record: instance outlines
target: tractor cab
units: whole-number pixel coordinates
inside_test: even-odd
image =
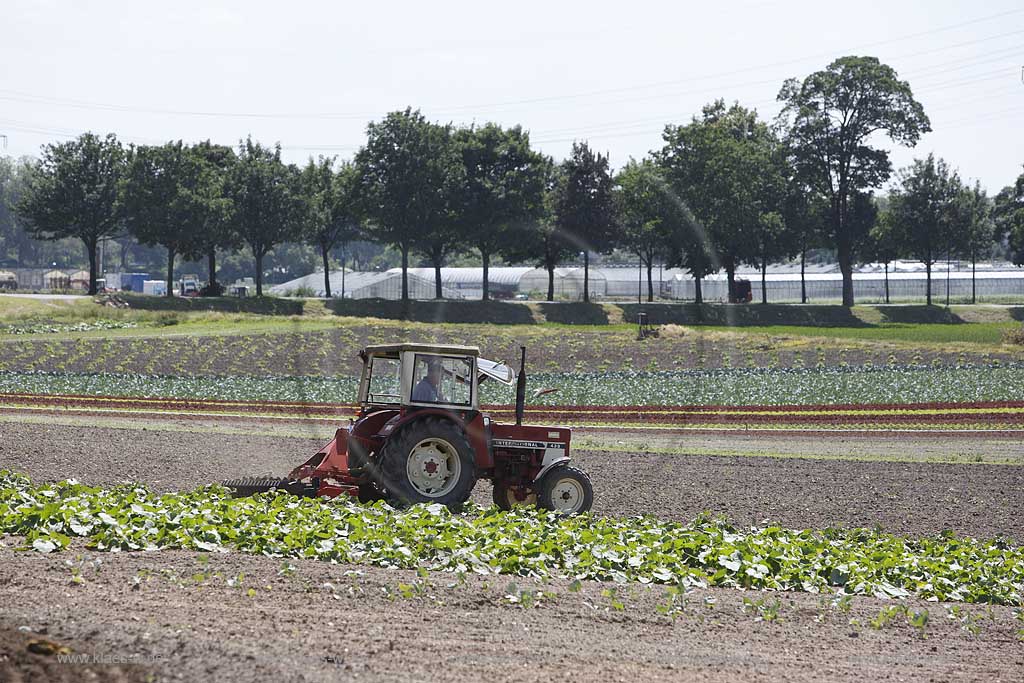
[[[394,344],[369,346],[362,351],[363,369],[359,388],[358,401],[364,414],[374,410],[400,407],[445,409],[460,412],[479,410],[478,388],[483,381],[492,380],[511,386],[515,381],[515,372],[503,363],[480,358],[477,347],[446,345]]]

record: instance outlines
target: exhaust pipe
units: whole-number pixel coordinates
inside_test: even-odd
[[[526,373],[525,369],[526,353],[526,347],[521,345],[521,364],[519,374],[517,379],[516,398],[515,412],[516,420],[516,425],[522,425],[524,415],[526,387]]]

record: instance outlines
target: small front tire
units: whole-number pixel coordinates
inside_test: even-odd
[[[548,471],[538,483],[537,490],[538,506],[566,516],[585,513],[591,509],[593,502],[593,488],[589,476],[583,471],[574,467],[563,465],[559,465]]]

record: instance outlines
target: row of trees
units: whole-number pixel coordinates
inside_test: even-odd
[[[578,142],[560,164],[533,149],[525,130],[491,125],[462,127],[429,122],[416,110],[394,112],[367,127],[367,141],[351,162],[312,158],[303,168],[282,162],[279,150],[246,139],[236,150],[210,143],[123,147],[114,136],[84,135],[75,140],[45,147],[40,160],[30,165],[14,208],[34,236],[46,239],[79,238],[90,256],[91,291],[95,291],[97,243],[128,232],[141,243],[166,249],[169,294],[177,259],[208,259],[210,290],[216,292],[216,254],[247,247],[255,266],[257,293],[262,294],[265,256],[284,242],[300,242],[316,246],[324,266],[325,288],[330,297],[330,252],[355,239],[367,239],[393,246],[401,254],[403,299],[408,297],[407,268],[414,257],[434,266],[436,295],[441,296],[440,268],[455,254],[472,249],[484,268],[484,299],[488,298],[487,271],[493,258],[545,266],[549,274],[548,298],[553,298],[555,266],[582,253],[585,297],[589,297],[589,254],[620,248],[635,253],[648,272],[648,298],[654,299],[652,267],[657,260],[685,268],[695,277],[698,302],[702,277],[724,268],[732,291],[736,269],[743,264],[758,266],[764,281],[767,264],[798,256],[803,264],[810,248],[834,249],[843,275],[843,304],[853,304],[852,271],[856,261],[888,262],[907,255],[921,259],[929,269],[936,260],[954,255],[976,259],[997,239],[1007,238],[1019,261],[1024,263],[1024,176],[991,201],[978,186],[966,187],[944,161],[929,157],[902,171],[890,196],[877,199],[871,193],[893,174],[887,152],[870,145],[879,133],[911,147],[930,126],[921,106],[891,68],[870,57],[844,57],[802,81],[788,80],[778,95],[785,108],[771,124],[740,105],[714,101],[687,124],[665,126],[663,147],[612,174],[607,157]]]

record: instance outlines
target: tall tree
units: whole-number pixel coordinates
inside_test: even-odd
[[[806,304],[808,300],[806,284],[806,264],[807,254],[810,249],[820,246],[824,241],[824,224],[827,219],[827,207],[821,196],[802,183],[797,177],[791,177],[787,185],[782,207],[782,217],[793,240],[793,245],[800,259],[801,295],[801,303]]]
[[[0,260],[7,258],[14,245],[16,234],[18,229],[16,216],[13,207],[18,200],[12,196],[16,182],[16,168],[13,160],[8,157],[0,157]]]
[[[166,297],[174,296],[174,266],[176,257],[180,256],[188,260],[197,259],[203,254],[207,184],[211,182],[211,171],[200,157],[178,141],[159,146],[139,146],[129,150],[127,168],[122,182],[121,195],[121,209],[129,231],[141,244],[162,246],[167,250]]]
[[[889,265],[901,256],[903,252],[890,209],[890,204],[887,199],[880,201],[881,205],[876,222],[869,232],[869,239],[862,251],[865,258],[873,262],[882,263],[884,267],[884,299],[886,304],[890,304]]]
[[[618,224],[614,190],[614,181],[610,173],[607,155],[595,154],[586,143],[574,142],[571,156],[562,162],[563,182],[558,184],[555,199],[556,224],[569,240],[582,246],[584,265],[583,301],[590,302],[589,271],[589,255],[591,251],[601,252],[607,250],[614,241]]]
[[[922,134],[931,131],[930,124],[921,104],[914,99],[909,83],[899,80],[894,70],[873,57],[846,56],[835,60],[824,70],[813,73],[802,81],[790,79],[785,82],[777,98],[785,103],[779,119],[786,129],[793,163],[813,187],[829,199],[831,212],[831,232],[836,244],[839,264],[843,279],[843,306],[854,305],[852,271],[857,244],[851,232],[850,217],[850,201],[855,192],[877,187],[887,180],[892,171],[888,152],[870,145],[872,136],[884,132],[893,142],[914,147]]]
[[[262,296],[263,269],[264,257],[280,243],[299,240],[304,210],[298,179],[299,169],[282,163],[279,144],[269,149],[250,138],[240,144],[236,162],[232,165],[228,176],[227,195],[233,201],[232,226],[239,239],[248,245],[255,261],[256,296]]]
[[[758,119],[756,112],[736,104],[727,107],[724,101],[719,100],[704,107],[700,117],[694,117],[690,124],[666,126],[663,136],[666,144],[656,155],[658,162],[666,169],[674,187],[706,231],[705,244],[710,246],[714,260],[726,270],[730,297],[735,289],[735,270],[741,263],[760,263],[759,246],[751,231],[764,224],[763,216],[777,209],[782,181],[777,140],[766,124]]]
[[[952,238],[957,252],[970,259],[972,266],[972,280],[971,303],[977,303],[976,275],[976,265],[979,258],[991,252],[996,238],[996,229],[992,214],[992,205],[980,183],[976,181],[974,186],[961,188],[954,205],[954,234]]]
[[[17,213],[27,221],[30,234],[38,239],[55,240],[71,237],[81,240],[89,257],[89,294],[97,293],[97,247],[101,239],[116,236],[122,229],[118,208],[118,188],[125,166],[125,151],[113,134],[102,138],[92,133],[84,133],[75,140],[44,146],[40,160],[27,168],[27,184],[16,208]]]
[[[648,302],[654,301],[653,274],[653,264],[656,258],[666,259],[670,256],[671,246],[674,242],[682,242],[688,232],[693,230],[692,216],[678,199],[667,181],[663,170],[650,160],[646,159],[640,162],[632,160],[616,175],[619,215],[622,223],[621,244],[639,257],[642,266],[646,267],[647,297]]]
[[[202,249],[207,258],[208,284],[201,292],[205,296],[217,296],[223,293],[224,289],[217,281],[217,251],[226,249],[235,250],[241,246],[238,234],[233,230],[232,219],[233,203],[227,195],[227,185],[231,167],[236,161],[234,150],[229,146],[213,144],[208,140],[192,146],[191,151],[206,166],[205,181],[201,188],[201,200],[203,204],[204,227],[202,240],[203,244]]]
[[[507,130],[492,122],[480,127],[472,126],[458,130],[455,137],[464,168],[464,179],[456,194],[455,213],[460,230],[459,241],[472,246],[480,252],[483,270],[482,299],[489,299],[489,268],[491,256],[509,246],[510,234],[519,226],[530,224],[542,213],[546,170],[544,157],[530,148],[529,135],[519,125]]]
[[[332,298],[329,254],[337,246],[357,238],[359,225],[353,195],[355,172],[352,164],[343,162],[338,170],[334,171],[334,159],[321,157],[317,160],[310,159],[302,171],[300,177],[303,199],[306,203],[306,240],[318,248],[324,268],[325,298]]]
[[[926,270],[926,299],[929,306],[932,302],[932,287],[931,276],[932,266],[956,244],[956,204],[963,186],[956,172],[950,169],[946,162],[930,154],[925,160],[915,160],[912,165],[899,172],[899,185],[889,194],[889,219],[892,224],[892,237],[900,248],[924,263]]]
[[[509,234],[509,239],[503,249],[503,253],[512,260],[530,262],[544,268],[548,273],[547,301],[555,301],[554,277],[557,266],[574,253],[575,249],[571,240],[567,239],[559,227],[556,219],[555,210],[557,199],[563,192],[560,186],[566,182],[561,167],[555,165],[551,157],[542,157],[541,162],[544,192],[541,211],[531,222],[514,224]]]
[[[784,219],[781,213],[776,211],[770,211],[760,215],[757,222],[751,227],[752,237],[755,247],[755,254],[752,265],[758,266],[761,276],[761,284],[762,304],[768,304],[766,277],[767,268],[768,264],[780,261],[791,257],[797,249],[797,243],[796,236]]]
[[[1024,265],[1024,174],[1021,174],[1016,180],[1014,185],[1006,187],[997,194],[994,201],[993,216],[996,226],[997,236],[1008,241],[1013,263],[1017,265]]]
[[[402,301],[408,301],[408,276],[409,252],[423,242],[423,236],[449,229],[450,223],[450,199],[462,172],[462,162],[450,140],[450,127],[427,122],[420,112],[408,108],[404,111],[390,113],[381,122],[371,122],[367,129],[367,142],[356,155],[357,185],[360,204],[368,220],[367,231],[375,239],[396,247],[401,252],[402,284]]]

